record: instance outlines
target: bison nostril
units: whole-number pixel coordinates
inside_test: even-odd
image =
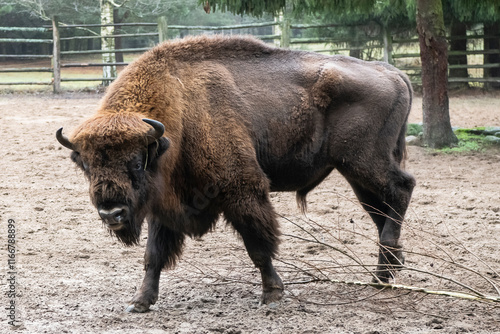
[[[103,220],[109,221],[113,221],[117,223],[119,223],[126,219],[126,218],[128,214],[128,208],[125,206],[120,206],[109,209],[99,209],[98,212],[100,216]]]

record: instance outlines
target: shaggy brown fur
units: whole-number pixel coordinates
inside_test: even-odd
[[[101,216],[118,237],[128,245],[137,241],[142,223],[146,218],[150,227],[146,251],[146,276],[129,309],[142,312],[157,300],[160,270],[173,265],[181,253],[184,237],[202,235],[211,229],[221,214],[241,235],[251,258],[261,272],[263,281],[263,303],[281,299],[283,285],[272,265],[271,258],[276,255],[279,238],[278,226],[269,197],[269,191],[296,191],[299,205],[305,210],[307,193],[315,187],[335,168],[345,176],[378,227],[381,245],[377,275],[384,282],[391,276],[392,266],[402,264],[403,257],[399,243],[401,224],[411,196],[415,180],[399,168],[405,149],[404,133],[411,102],[411,87],[406,76],[392,66],[377,62],[370,63],[347,57],[277,49],[249,37],[212,37],[202,36],[164,43],[149,51],[125,69],[110,87],[96,114],[77,128],[70,139],[74,150],[72,158],[85,172],[90,181],[90,195]],[[142,118],[155,119],[165,126],[164,136],[151,145],[145,135],[151,128]]]

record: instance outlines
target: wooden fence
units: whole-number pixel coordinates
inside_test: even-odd
[[[383,31],[375,38],[369,38],[359,41],[354,46],[351,39],[343,39],[327,37],[315,38],[297,38],[292,36],[303,30],[319,28],[342,28],[336,25],[313,25],[291,24],[289,20],[217,27],[211,26],[195,26],[167,25],[166,19],[160,17],[157,23],[126,23],[102,25],[98,24],[72,25],[59,25],[57,18],[52,21],[52,26],[36,27],[0,27],[0,32],[35,32],[44,33],[47,37],[35,39],[9,38],[0,38],[0,43],[24,43],[29,45],[33,43],[52,44],[52,50],[51,54],[0,54],[0,59],[51,59],[51,67],[0,67],[0,73],[17,72],[49,72],[53,74],[51,80],[45,81],[6,81],[0,80],[0,85],[52,85],[54,93],[61,92],[61,82],[82,81],[91,81],[107,84],[116,77],[63,77],[61,73],[62,69],[89,67],[118,67],[127,65],[127,62],[61,62],[62,57],[74,55],[109,54],[111,50],[75,50],[61,51],[61,41],[71,41],[110,38],[131,38],[138,37],[155,38],[155,43],[168,39],[168,32],[172,30],[186,31],[190,33],[202,31],[206,33],[220,32],[239,33],[243,29],[269,27],[273,27],[273,34],[255,36],[266,41],[271,41],[282,47],[298,48],[309,47],[318,52],[326,52],[332,54],[353,52],[353,50],[362,51],[371,54],[363,58],[383,60],[394,64],[409,74],[413,84],[420,84],[420,56],[418,52],[418,39],[394,39],[388,31]],[[99,34],[84,36],[75,36],[61,37],[61,29],[85,29],[100,28],[104,26],[113,26],[117,28],[130,27],[150,27],[154,32],[128,33],[121,33],[104,36]],[[500,83],[500,78],[479,75],[475,77],[449,78],[449,82],[484,83],[489,82]],[[480,62],[475,63],[449,66],[450,69],[459,68],[482,70],[496,67],[500,67],[500,64],[484,64]],[[113,53],[139,53],[147,50],[151,47],[114,49]],[[478,49],[459,53],[469,55],[482,55],[492,53],[500,53],[500,50],[486,50]],[[464,37],[476,40],[489,38],[493,36],[476,35]],[[458,53],[450,51],[450,55]]]

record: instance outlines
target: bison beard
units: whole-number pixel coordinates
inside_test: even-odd
[[[128,246],[139,245],[139,240],[141,233],[142,228],[142,224],[127,224],[123,229],[112,231],[114,230],[109,230],[110,235],[112,236],[114,235],[119,241]],[[107,225],[103,221],[103,226]]]
[[[275,213],[269,198],[269,191],[295,191],[300,208],[305,211],[307,194],[336,168],[347,180],[376,225],[380,243],[376,279],[386,283],[404,262],[400,240],[401,227],[415,184],[414,178],[400,168],[404,159],[406,122],[411,107],[412,91],[408,78],[396,68],[382,62],[366,62],[345,56],[328,56],[307,52],[276,49],[249,37],[200,36],[161,44],[146,53],[127,67],[111,85],[96,114],[85,121],[67,139],[59,129],[55,135],[60,143],[73,151],[72,158],[90,180],[90,195],[103,221],[125,245],[138,244],[143,220],[147,216],[148,234],[145,256],[145,276],[127,311],[145,312],[158,298],[161,269],[172,267],[182,252],[185,236],[200,236],[211,230],[221,215],[240,234],[250,257],[262,276],[262,303],[269,303],[282,299],[284,285],[273,267],[272,259],[277,253],[280,233]]]

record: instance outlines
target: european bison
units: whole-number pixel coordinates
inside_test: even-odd
[[[147,52],[124,70],[109,88],[96,114],[77,127],[70,138],[63,136],[61,127],[57,132],[57,140],[72,151],[71,158],[84,172],[90,184],[90,197],[104,223],[126,245],[137,244],[144,219],[148,221],[148,236],[145,255],[145,279],[126,310],[144,312],[157,301],[160,273],[163,268],[173,266],[180,255],[185,237],[200,236],[211,230],[221,214],[241,236],[251,259],[260,270],[263,284],[262,303],[280,300],[284,285],[271,263],[276,254],[280,234],[274,211],[269,199],[269,191],[296,191],[299,205],[305,210],[306,194],[316,187],[333,169],[337,169],[351,184],[357,196],[377,226],[380,243],[377,275],[381,281],[388,281],[395,267],[404,261],[399,241],[401,226],[416,181],[399,167],[405,155],[405,130],[412,97],[412,89],[407,77],[394,67],[382,62],[367,62],[343,56],[328,56],[315,53],[275,48],[249,37],[200,36],[164,43]]]

